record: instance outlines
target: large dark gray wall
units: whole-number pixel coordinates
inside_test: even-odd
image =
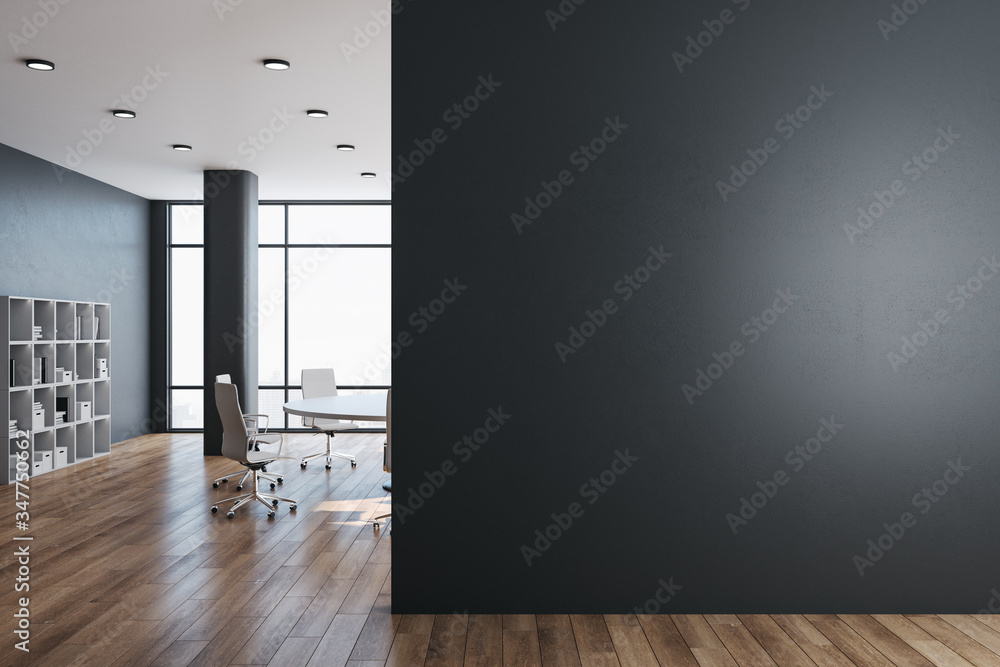
[[[394,333],[403,336],[395,363],[393,609],[399,612],[792,612],[971,612],[987,607],[1000,583],[999,439],[1000,255],[1000,5],[981,0],[884,2],[750,1],[628,2],[551,0],[532,3],[399,2],[393,24]]]
[[[149,201],[4,145],[0,145],[0,294],[60,299],[111,302],[112,324],[112,385],[111,408],[112,443],[154,430],[157,412],[149,405],[149,304]]]

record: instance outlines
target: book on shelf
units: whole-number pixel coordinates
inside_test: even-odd
[[[76,316],[75,321],[75,325],[76,337],[79,341],[83,339],[82,316]]]
[[[38,340],[42,338],[42,326],[32,326],[32,340],[34,341]]]
[[[56,407],[57,415],[60,414],[66,415],[68,413],[68,409],[69,401],[68,397],[60,397],[56,396]]]
[[[9,359],[10,369],[10,386],[12,387],[16,386],[16,363],[15,359]]]
[[[100,318],[97,316],[95,316],[93,321],[94,323],[94,333],[93,337],[95,340],[99,338],[99,324]]]
[[[14,420],[9,420],[9,432],[10,438],[16,438],[18,430],[18,423],[16,419],[12,419]]]
[[[44,384],[50,382],[48,368],[47,357],[37,357],[33,359],[33,384]]]
[[[65,415],[66,415],[65,411],[56,411],[55,414],[54,422],[56,425],[65,423]]]

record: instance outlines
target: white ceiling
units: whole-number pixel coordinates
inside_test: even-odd
[[[202,170],[224,168],[250,170],[259,176],[259,198],[296,200],[389,199],[391,158],[391,34],[376,23],[372,13],[386,14],[386,0],[1,0],[0,15],[0,142],[63,166],[76,162],[69,149],[94,147],[73,170],[149,199],[202,199]],[[118,119],[109,115],[116,99],[138,87],[135,119]],[[366,30],[377,35],[348,62],[341,45],[354,43],[357,28]],[[23,65],[26,57],[54,61],[55,72],[35,72]],[[281,72],[266,70],[260,63],[265,57],[291,61],[291,69]],[[307,118],[304,111],[315,107],[331,112],[326,119]],[[174,143],[193,145],[192,153],[171,150]],[[337,151],[338,143],[355,144],[355,152]],[[15,49],[10,34],[29,38]],[[376,179],[360,179],[362,171],[377,172]],[[165,72],[158,83],[149,71]],[[253,147],[249,138],[256,137],[262,150]]]

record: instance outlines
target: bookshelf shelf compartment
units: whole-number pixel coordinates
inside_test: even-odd
[[[10,427],[20,433],[20,441],[27,441],[31,475],[39,474],[111,453],[110,407],[111,323],[110,304],[24,297],[0,296],[0,326],[8,352],[9,379],[6,385],[6,398],[0,402],[0,412],[4,413]],[[0,476],[0,484],[11,484],[17,470],[12,463]],[[11,433],[8,456],[18,452],[17,440]]]

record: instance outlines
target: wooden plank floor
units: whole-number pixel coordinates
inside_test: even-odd
[[[38,477],[30,483],[30,523],[31,547],[30,574],[31,654],[13,650],[16,563],[12,557],[15,520],[14,487],[0,488],[0,537],[5,545],[0,562],[4,593],[0,601],[0,665],[159,666],[210,665],[340,666],[673,665],[913,665],[1000,666],[1000,617],[961,615],[704,615],[424,615],[398,616],[390,613],[391,581],[390,536],[375,533],[367,520],[388,509],[381,467],[381,434],[337,435],[338,449],[358,455],[357,470],[338,460],[330,472],[316,464],[301,472],[294,460],[272,466],[286,473],[281,493],[299,500],[297,513],[283,505],[270,521],[261,505],[245,507],[233,520],[208,512],[212,502],[230,495],[226,488],[211,489],[211,479],[235,467],[221,457],[202,457],[200,435],[148,435],[114,447],[112,456]],[[293,453],[323,446],[321,436],[297,434],[287,438]]]

